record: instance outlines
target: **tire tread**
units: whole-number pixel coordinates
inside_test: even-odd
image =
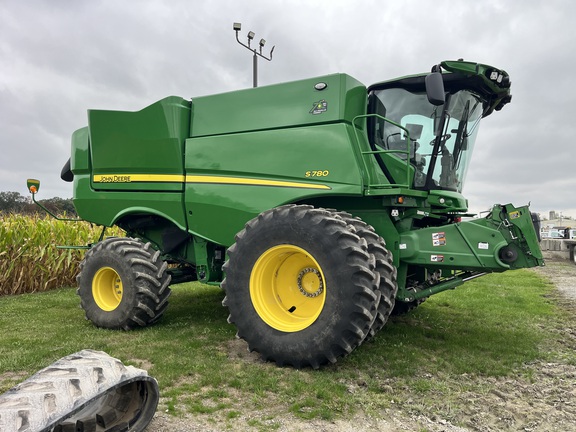
[[[296,205],[290,204],[263,212],[246,224],[243,230],[235,236],[235,243],[227,250],[228,258],[223,268],[226,274],[221,286],[226,293],[222,304],[229,308],[228,322],[237,325],[238,337],[247,340],[250,351],[258,351],[263,360],[276,362],[279,366],[290,365],[299,368],[309,366],[315,369],[326,363],[335,363],[338,358],[349,354],[364,340],[375,317],[377,294],[375,290],[374,256],[368,252],[368,243],[352,231],[343,219],[329,210],[305,205]],[[335,327],[336,334],[327,335],[324,342],[302,340],[297,345],[302,349],[296,353],[289,348],[269,345],[265,339],[254,332],[254,318],[245,312],[252,309],[252,305],[239,306],[243,301],[237,291],[245,290],[234,279],[246,271],[243,261],[246,249],[267,229],[277,223],[282,227],[290,226],[295,232],[304,236],[314,231],[329,239],[327,243],[333,245],[339,255],[345,258],[341,261],[346,264],[345,271],[349,280],[347,303]],[[277,331],[269,327],[269,333],[273,335]]]
[[[98,243],[86,252],[84,259],[80,264],[77,280],[79,286],[77,292],[81,300],[81,307],[85,310],[86,318],[99,327],[128,330],[149,325],[158,321],[165,311],[168,305],[168,299],[171,293],[169,286],[171,278],[167,271],[167,265],[161,258],[160,251],[156,251],[149,242],[145,243],[136,238],[128,238],[110,237]],[[119,320],[112,321],[94,302],[91,291],[91,274],[96,270],[92,268],[97,257],[103,257],[109,260],[116,257],[126,263],[129,269],[129,283],[124,282],[124,297],[132,299],[124,308],[121,303],[118,308],[122,308],[122,315]],[[131,295],[125,290],[132,290]]]

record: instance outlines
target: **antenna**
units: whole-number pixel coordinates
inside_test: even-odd
[[[236,39],[238,43],[253,53],[253,87],[256,88],[257,86],[258,64],[258,56],[268,61],[272,61],[272,54],[274,50],[275,46],[272,47],[268,56],[264,55],[262,51],[266,43],[266,39],[260,39],[259,44],[259,49],[253,48],[251,47],[251,43],[255,36],[255,33],[251,31],[247,33],[247,44],[240,41],[239,37],[239,33],[241,30],[241,23],[233,23],[233,29],[236,35]]]

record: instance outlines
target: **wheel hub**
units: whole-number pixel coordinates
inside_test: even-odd
[[[122,299],[123,291],[123,283],[118,273],[110,267],[103,267],[98,270],[94,276],[92,284],[92,292],[94,300],[98,307],[105,311],[109,312],[114,310],[119,306]]]
[[[306,329],[314,323],[324,308],[327,290],[321,267],[311,254],[298,246],[287,244],[281,244],[264,251],[254,264],[252,270],[250,278],[250,299],[259,317],[266,323],[274,329],[285,332],[296,332]]]
[[[322,293],[324,289],[324,286],[321,274],[317,269],[311,267],[307,267],[302,270],[299,274],[297,280],[297,285],[300,292],[305,296],[309,298],[313,298],[316,297]]]

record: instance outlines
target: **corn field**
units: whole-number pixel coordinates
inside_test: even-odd
[[[83,246],[98,241],[102,227],[93,226],[85,222],[65,222],[42,216],[12,214],[4,215],[0,213],[0,295],[9,295],[43,291],[66,286],[76,286],[76,277],[79,263],[82,259],[85,251],[81,249],[57,249],[57,245],[74,246]],[[118,228],[107,230],[107,235],[124,235]]]

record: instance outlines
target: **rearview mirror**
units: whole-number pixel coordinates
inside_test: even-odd
[[[35,194],[39,191],[40,183],[40,181],[36,179],[27,179],[27,187],[30,193],[34,195]]]
[[[426,92],[428,100],[431,104],[437,106],[445,104],[445,94],[442,76],[441,72],[433,72],[425,77],[425,82]]]

